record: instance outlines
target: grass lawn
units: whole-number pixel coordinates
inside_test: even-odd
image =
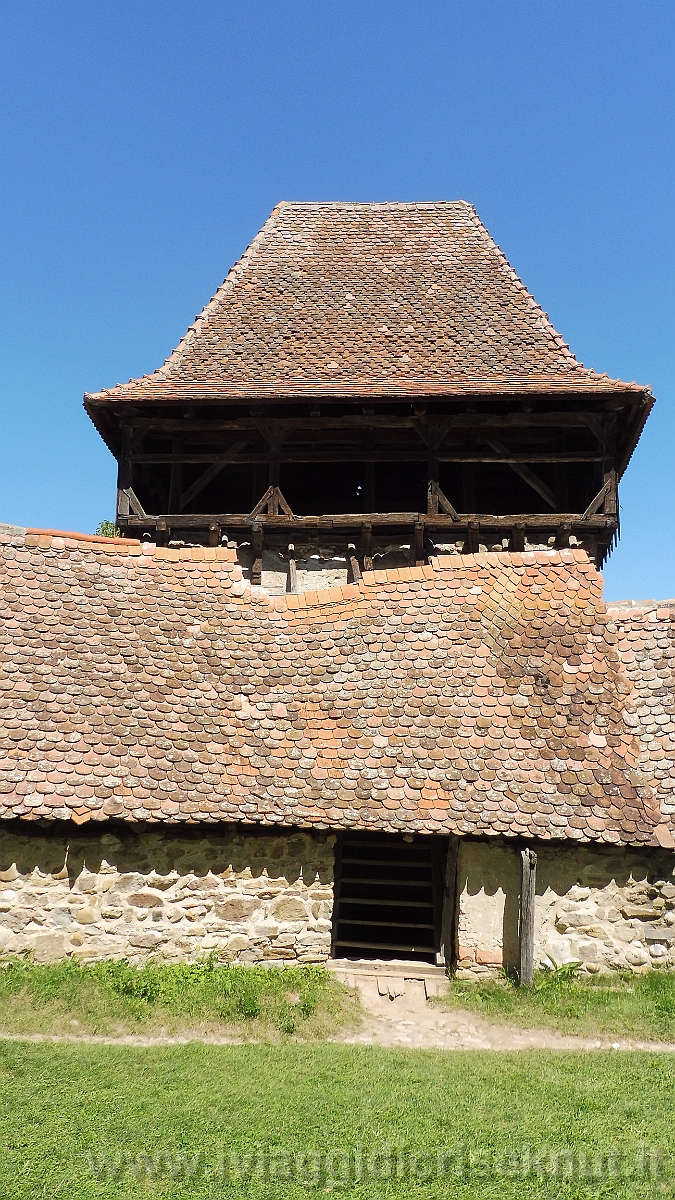
[[[55,1045],[0,1042],[0,1194],[4,1200],[133,1200],[140,1198],[213,1200],[217,1197],[287,1200],[333,1192],[362,1200],[390,1197],[485,1200],[532,1197],[568,1200],[620,1198],[634,1200],[673,1195],[672,1130],[673,1061],[669,1055],[609,1052],[582,1055],[529,1052],[520,1054],[415,1052],[323,1044],[249,1044],[221,1047],[194,1045],[144,1049],[67,1044]]]
[[[481,984],[453,981],[446,996],[439,1002],[445,1008],[470,1010],[491,1021],[532,1028],[546,1028],[583,1036],[612,1035],[640,1040],[663,1040],[675,1042],[675,973],[653,970],[643,975],[627,975],[598,976],[583,979],[552,971],[537,974],[533,988],[521,988],[506,979]]]
[[[55,965],[40,965],[18,959],[0,965],[0,1031],[7,1033],[106,1034],[177,1034],[188,1030],[194,1034],[227,1033],[247,1037],[276,1038],[296,1034],[304,1038],[322,1037],[359,1022],[360,1010],[352,996],[325,969],[312,967],[269,968],[242,966],[220,966],[214,957],[197,963],[151,964],[137,969],[123,962],[107,962],[86,966],[67,960]]]

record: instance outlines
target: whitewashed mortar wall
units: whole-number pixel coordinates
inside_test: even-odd
[[[232,827],[198,829],[194,833],[158,827],[104,826],[74,832],[61,824],[50,827],[13,823],[0,827],[0,958],[31,952],[38,961],[47,962],[70,956],[85,962],[124,957],[139,964],[151,956],[171,960],[193,960],[212,951],[231,962],[323,963],[330,953],[334,837],[291,831],[245,834]]]
[[[623,967],[641,971],[653,966],[675,966],[675,853],[652,849],[639,850],[583,845],[538,845],[537,890],[535,909],[535,967],[545,963],[579,961],[589,974]],[[514,968],[518,958],[518,920],[520,877],[520,851],[512,845],[467,840],[460,842],[458,858],[458,977],[470,979],[485,978],[503,965]]]
[[[124,957],[139,964],[152,956],[168,960],[193,960],[212,951],[231,962],[324,963],[329,956],[333,894],[334,835],[285,830],[254,832],[234,825],[194,829],[121,825],[90,826],[76,831],[62,823],[0,823],[0,958],[30,952],[42,963],[70,956],[85,962]],[[641,971],[652,965],[675,966],[675,854],[666,851],[553,845],[538,847],[535,962],[580,960],[589,974],[619,966]],[[458,855],[458,976],[470,979],[485,978],[503,965],[516,967],[518,952],[517,929],[520,876],[520,850],[508,843],[460,840]]]

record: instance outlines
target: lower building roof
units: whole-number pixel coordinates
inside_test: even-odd
[[[274,598],[249,587],[231,549],[173,548],[0,526],[0,818],[254,823],[675,846],[671,830],[675,817],[675,604],[604,605],[601,578],[582,550],[440,556],[428,566],[367,573],[358,584]]]

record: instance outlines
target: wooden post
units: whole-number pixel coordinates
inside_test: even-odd
[[[297,581],[297,570],[295,548],[293,543],[288,543],[288,561],[289,565],[288,580],[288,592],[294,594],[298,592]]]
[[[533,982],[534,962],[535,902],[537,854],[528,847],[521,851],[521,864],[522,870],[520,900],[519,935],[519,981],[521,985],[531,986]]]
[[[372,522],[365,522],[362,526],[362,543],[363,571],[373,571],[372,544]]]
[[[347,551],[347,561],[350,569],[351,577],[351,582],[358,583],[361,579],[361,572],[356,552],[356,547],[353,543],[349,543]]]
[[[478,522],[472,521],[467,522],[467,533],[462,552],[466,554],[474,554],[479,552],[479,526]]]
[[[209,526],[208,535],[208,542],[209,546],[216,547],[220,545],[221,530],[219,524],[215,522],[211,522]]]
[[[126,489],[133,487],[133,464],[130,457],[131,451],[132,431],[131,427],[125,427],[123,433],[123,443],[118,465],[116,516],[116,523],[119,523],[118,518],[123,517],[128,517],[130,513],[130,504]]]
[[[423,522],[416,522],[414,528],[414,540],[413,545],[415,566],[424,565],[425,561],[424,552],[424,534],[425,528]]]
[[[252,585],[261,586],[263,558],[263,547],[264,529],[262,523],[254,523],[252,530],[253,562],[251,572],[251,581]]]

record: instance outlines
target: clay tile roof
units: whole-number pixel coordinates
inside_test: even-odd
[[[470,204],[460,201],[437,203],[280,203],[165,364],[151,375],[85,397],[85,403],[249,396],[462,394],[557,391],[569,393],[615,390],[649,391],[599,374],[581,366],[497,247]]]
[[[233,552],[223,548],[166,548],[4,527],[0,529],[0,817],[245,822],[674,845],[674,604],[632,612],[603,605],[601,577],[579,551],[445,556],[428,567],[370,573],[357,585],[271,599],[247,586]]]

